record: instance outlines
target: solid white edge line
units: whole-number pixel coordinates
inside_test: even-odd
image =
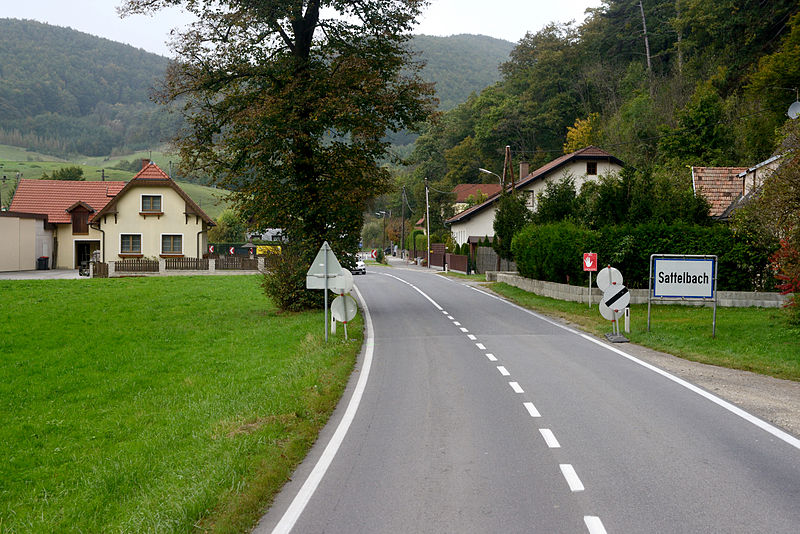
[[[566,480],[571,491],[575,492],[582,491],[585,489],[573,466],[570,464],[559,464],[562,473]]]
[[[540,428],[539,431],[546,443],[549,448],[560,448],[560,444],[551,430],[546,428]]]
[[[678,384],[701,396],[783,441],[793,447],[800,449],[800,440],[784,431],[728,402],[721,398],[698,387],[670,373],[637,358],[619,349],[588,335],[549,319],[537,313],[522,307],[497,296],[468,285],[472,289],[488,297],[498,300],[554,326],[572,333],[621,356]]]
[[[358,297],[363,309],[367,333],[363,366],[359,373],[359,378],[345,412],[337,428],[309,476],[272,532],[274,534],[288,534],[293,528],[321,481],[337,452],[355,416],[364,392],[371,367],[375,343],[373,326],[368,307],[365,300],[356,286],[353,287]]]
[[[599,517],[595,516],[584,516],[584,521],[587,527],[589,534],[607,534],[602,522]]]
[[[537,418],[541,417],[541,415],[532,402],[524,402],[523,404],[526,409],[529,413],[531,417]]]

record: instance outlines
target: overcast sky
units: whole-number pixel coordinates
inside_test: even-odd
[[[586,7],[598,7],[602,0],[432,0],[422,17],[415,33],[444,36],[463,33],[483,34],[517,43],[528,31],[535,32],[551,21],[583,20]],[[3,0],[0,17],[30,19],[71,28],[124,43],[166,56],[171,55],[166,43],[171,29],[183,26],[188,19],[186,14],[177,9],[159,12],[155,17],[136,16],[119,19],[115,9],[121,2],[116,0]]]

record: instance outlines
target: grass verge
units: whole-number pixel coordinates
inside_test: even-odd
[[[322,311],[280,315],[259,290],[258,276],[222,276],[32,281],[0,281],[0,441],[3,457],[0,463],[0,532],[120,531],[185,532],[197,529],[215,532],[248,532],[310,447],[340,397],[362,344],[362,323],[359,315],[349,330],[349,342],[339,335],[324,343]]]
[[[675,305],[653,305],[651,311],[651,332],[647,333],[647,305],[631,305],[631,332],[625,334],[632,342],[690,360],[724,367],[745,370],[800,382],[800,328],[790,325],[781,309],[762,308],[717,308],[716,338],[712,338],[712,309]],[[591,309],[587,304],[562,301],[536,295],[504,283],[495,283],[490,286],[492,290],[527,308],[566,320],[598,336],[611,331],[610,322],[602,318],[595,303]]]

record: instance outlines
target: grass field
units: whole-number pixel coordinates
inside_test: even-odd
[[[0,532],[184,532],[200,530],[219,532],[247,532],[315,439],[343,390],[362,342],[360,314],[349,330],[350,341],[343,341],[342,330],[325,344],[322,312],[279,314],[259,289],[259,276],[211,276],[39,281],[0,281],[0,505]]]
[[[647,305],[631,305],[631,333],[626,335],[632,342],[691,360],[731,368],[740,369],[800,382],[800,327],[789,325],[783,310],[763,308],[717,308],[716,338],[711,337],[713,309],[674,305],[653,305],[651,312],[651,332],[647,333]],[[503,283],[491,284],[491,289],[527,308],[567,320],[596,335],[602,335],[611,331],[610,322],[602,318],[596,304],[590,309],[587,304],[562,301],[536,295]]]
[[[110,158],[96,157],[81,157],[73,161],[67,161],[34,152],[27,152],[23,148],[0,145],[0,179],[4,174],[7,178],[6,183],[0,182],[0,194],[4,206],[8,206],[17,180],[17,172],[23,178],[40,178],[45,172],[49,175],[63,167],[75,165],[83,168],[85,181],[101,180],[103,172],[108,181],[129,181],[135,173],[111,168],[121,160],[138,161],[144,158],[151,159],[168,174],[170,160],[176,161],[176,157],[157,151],[144,151],[124,156]],[[179,182],[180,186],[212,219],[216,219],[228,205],[225,199],[229,195],[229,191],[186,182]]]

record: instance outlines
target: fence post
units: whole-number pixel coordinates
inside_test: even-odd
[[[216,268],[216,260],[213,258],[209,258],[209,262],[208,267],[209,272],[215,272]]]
[[[158,272],[163,275],[166,271],[166,261],[163,257],[158,260]]]
[[[257,258],[258,264],[258,270],[261,272],[263,272],[265,268],[265,258],[262,256],[261,256]]]
[[[109,261],[108,264],[108,277],[110,278],[114,276],[116,270],[115,266],[116,262],[114,261]]]

